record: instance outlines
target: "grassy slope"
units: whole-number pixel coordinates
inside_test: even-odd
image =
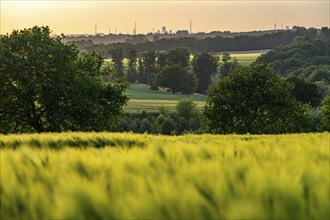
[[[61,134],[45,134],[0,136],[1,160],[0,185],[1,194],[0,219],[329,219],[329,133],[319,134],[279,135],[190,135],[175,137],[145,135],[98,133],[63,133]]]
[[[201,94],[185,95],[178,93],[173,94],[162,90],[160,91],[152,91],[148,85],[140,84],[131,84],[131,86],[127,89],[126,93],[130,99],[127,106],[125,107],[125,111],[130,112],[135,112],[144,110],[149,112],[151,111],[155,112],[159,110],[159,107],[164,107],[168,109],[173,110],[179,100],[191,98],[195,102],[198,107],[202,107],[205,104],[206,96]]]

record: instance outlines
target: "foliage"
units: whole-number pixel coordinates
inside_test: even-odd
[[[143,64],[144,73],[142,77],[139,81],[139,82],[150,85],[153,81],[155,77],[156,71],[156,55],[154,51],[150,50],[142,54],[143,60],[142,66]]]
[[[180,89],[182,94],[193,94],[195,92],[197,85],[197,79],[195,75],[192,71],[187,71],[186,74],[184,74],[181,80],[181,89]]]
[[[278,72],[285,76],[289,75],[292,72],[301,68],[306,68],[313,65],[330,65],[330,56],[329,58],[330,50],[330,38],[325,38],[321,37],[313,38],[297,37],[292,44],[278,46],[267,53],[262,55],[257,59],[256,63],[265,63],[270,64],[274,71]]]
[[[125,89],[125,85],[120,83],[110,84],[104,84],[101,80],[101,76],[104,72],[101,67],[102,63],[102,56],[92,53],[78,58],[78,52],[73,45],[64,45],[59,38],[51,38],[49,27],[35,27],[14,32],[9,35],[0,36],[0,55],[1,59],[0,72],[0,132],[5,133],[40,132],[48,131],[48,132],[69,130],[92,131],[109,130],[115,125],[118,115],[122,112],[122,107],[126,102],[126,96],[122,94]]]
[[[294,85],[292,92],[294,97],[299,101],[306,104],[309,104],[314,107],[319,106],[322,100],[322,95],[318,89],[317,85],[314,83],[308,82],[305,80],[301,78],[294,77],[290,77],[286,80]]]
[[[276,133],[299,132],[303,129],[302,124],[306,121],[305,110],[297,100],[293,97],[291,91],[293,87],[278,75],[272,72],[269,68],[264,65],[255,65],[251,67],[245,67],[237,69],[228,76],[219,80],[218,84],[210,89],[204,113],[208,127],[212,132],[219,133]]]
[[[161,72],[164,67],[168,64],[167,61],[167,57],[165,53],[163,53],[159,52],[158,54],[157,52],[157,58],[156,62],[157,68],[157,72]]]
[[[161,87],[168,88],[170,88],[172,91],[174,93],[182,91],[184,93],[189,94],[193,93],[196,86],[196,79],[194,75],[185,69],[178,65],[169,65],[171,66],[167,66],[157,75],[156,80],[156,84]]]
[[[193,66],[193,70],[197,76],[198,84],[196,92],[203,94],[205,94],[206,93],[208,88],[211,83],[211,77],[212,75],[216,75],[218,63],[218,59],[210,54],[206,53],[201,53],[194,57],[192,64]]]
[[[326,96],[330,94],[330,38],[326,37],[318,37],[314,38],[302,37],[298,37],[290,44],[277,47],[265,54],[259,57],[256,62],[259,63],[263,62],[268,64],[272,67],[274,71],[278,72],[284,76],[287,76],[289,81],[293,82],[295,86],[293,92],[296,98],[304,103],[308,103],[315,107],[320,105],[322,99]]]
[[[189,64],[190,58],[190,53],[188,48],[174,48],[169,50],[168,50],[166,54],[167,64],[170,65],[178,65],[182,67],[183,68],[187,68]]]
[[[127,49],[126,52],[128,60],[128,66],[127,77],[129,82],[133,83],[137,81],[137,72],[136,67],[137,57],[137,53],[135,49],[136,48],[131,47]]]
[[[307,82],[307,83],[314,84],[317,86],[318,91],[322,97],[323,98],[328,95],[330,95],[330,65],[313,65],[305,68],[301,68],[290,73],[288,77],[288,78],[292,77],[301,79]],[[301,92],[307,93],[308,91],[305,90]],[[314,97],[318,99],[318,96]]]
[[[145,84],[147,80],[146,80],[144,67],[143,64],[143,60],[141,56],[139,59],[138,57],[138,71],[137,75],[138,74],[137,76],[138,82],[142,83],[144,82]]]
[[[324,100],[321,107],[321,111],[323,115],[323,120],[321,121],[320,130],[323,131],[330,131],[330,96],[327,96]]]
[[[329,214],[329,134],[271,135],[190,135],[171,137],[124,133],[120,134],[106,133],[55,133],[49,134],[20,135],[0,136],[1,158],[0,176],[1,194],[0,219],[7,219],[329,219]]]
[[[234,70],[240,67],[241,66],[238,62],[236,57],[232,58],[230,54],[228,53],[224,53],[221,57],[222,62],[223,62],[221,66],[220,65],[220,70],[219,72],[222,77],[226,77],[228,75]]]
[[[199,112],[198,112],[196,104],[190,99],[186,99],[179,101],[176,107],[176,113],[179,114],[177,115],[186,119],[191,119],[195,118],[196,114],[197,116]]]
[[[120,118],[118,126],[115,130],[120,132],[127,131],[125,132],[143,133],[147,132],[153,134],[180,135],[186,133],[200,133],[205,130],[202,121],[201,113],[197,110],[197,106],[190,100],[181,100],[176,106],[176,111],[174,112],[164,108],[159,109],[158,112],[150,112],[148,113],[144,111],[140,113],[127,113],[121,118]]]
[[[123,50],[122,48],[119,48],[115,49],[111,49],[110,52],[113,63],[114,61],[115,73],[115,78],[120,78],[124,76],[123,59]]]

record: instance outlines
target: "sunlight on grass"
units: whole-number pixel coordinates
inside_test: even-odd
[[[1,161],[1,206],[0,219],[7,219],[181,219],[327,219],[329,215],[329,133],[318,134],[268,135],[188,135],[175,137],[131,134],[127,133],[118,134],[104,133],[52,133],[27,135],[0,135]]]

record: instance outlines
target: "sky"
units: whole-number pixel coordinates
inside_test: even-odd
[[[293,0],[289,1],[279,0],[275,1],[263,0],[252,1],[246,0],[214,0],[210,1],[186,0],[148,0],[144,1],[132,0],[125,1],[121,0],[100,0],[96,1],[80,0],[54,0],[50,1],[40,0],[34,1],[22,0],[18,1],[12,0],[0,0],[0,34],[10,33],[15,29],[29,28],[38,25],[48,25],[54,34],[94,34],[96,25],[98,33],[116,33],[132,34],[135,21],[137,29],[137,34],[143,34],[154,31],[161,30],[163,25],[168,30],[189,30],[189,24],[191,19],[193,32],[229,31],[233,32],[274,29],[275,22],[278,29],[293,25],[319,28],[325,26],[330,26],[330,0]]]

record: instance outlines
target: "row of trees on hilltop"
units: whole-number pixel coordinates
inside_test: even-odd
[[[144,52],[149,50],[158,51],[167,50],[179,47],[185,47],[195,52],[214,52],[233,51],[258,50],[271,49],[279,45],[288,44],[292,42],[294,38],[298,36],[309,37],[323,36],[328,37],[330,36],[330,32],[328,27],[324,27],[319,30],[312,28],[307,29],[303,27],[296,27],[295,31],[289,30],[265,34],[261,36],[253,36],[243,35],[232,37],[222,37],[220,36],[212,38],[198,39],[191,37],[165,39],[161,39],[154,41],[134,44],[126,43],[117,43],[105,45],[103,44],[96,44],[88,45],[86,41],[74,42],[80,48],[89,51],[96,51],[107,54],[111,49],[120,48],[124,50],[130,47],[134,47],[138,53]]]

